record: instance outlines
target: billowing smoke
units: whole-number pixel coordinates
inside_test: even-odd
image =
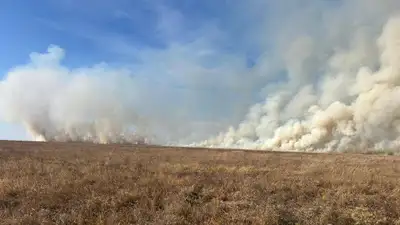
[[[53,141],[88,141],[100,143],[117,142],[127,142],[146,141],[141,139],[147,135],[142,128],[143,118],[139,119],[134,106],[135,100],[132,96],[130,89],[135,87],[134,82],[127,71],[112,69],[101,63],[91,68],[77,69],[72,71],[60,65],[60,61],[64,56],[64,51],[56,46],[50,46],[46,54],[35,53],[30,55],[31,62],[27,65],[17,67],[10,71],[0,87],[2,116],[8,121],[22,123],[32,135],[35,140]]]
[[[11,69],[0,84],[0,102],[2,117],[8,121],[23,124],[37,139],[67,141],[120,142],[134,142],[143,137],[160,144],[172,144],[196,146],[295,151],[346,151],[362,149],[395,149],[400,147],[400,0],[309,1],[295,0],[288,4],[282,1],[252,0],[245,3],[233,1],[231,5],[225,5],[225,14],[214,24],[208,24],[193,32],[185,32],[185,13],[173,12],[173,28],[169,27],[167,18],[163,23],[170,39],[166,49],[135,52],[142,64],[131,67],[112,67],[106,64],[99,64],[92,67],[70,69],[60,64],[65,54],[61,48],[52,45],[45,54],[34,53],[30,57],[30,64]],[[164,86],[157,86],[159,77],[170,87],[175,85],[177,89],[172,91]],[[184,33],[190,34],[191,41],[179,36]],[[248,63],[248,55],[253,55],[252,63]],[[127,46],[118,42],[117,46]],[[133,48],[123,48],[123,52]]]
[[[179,54],[175,57],[168,55],[164,56],[165,52],[157,53],[147,52],[141,57],[160,58],[155,61],[151,61],[149,66],[137,66],[133,68],[128,66],[112,66],[106,63],[102,63],[89,67],[80,67],[72,69],[63,65],[66,52],[58,46],[51,45],[45,53],[31,53],[29,63],[15,67],[7,72],[0,84],[0,109],[1,118],[7,122],[23,125],[25,129],[29,132],[34,140],[47,141],[82,141],[100,143],[147,143],[168,145],[186,143],[205,138],[213,131],[221,130],[221,121],[214,117],[213,121],[199,120],[199,107],[205,108],[208,104],[196,105],[210,95],[206,86],[199,85],[193,88],[189,88],[196,78],[190,78],[185,77],[178,79],[177,89],[168,84],[170,77],[162,78],[161,81],[155,78],[163,69],[173,71],[175,76],[182,76],[186,71],[196,77],[192,71],[210,76],[219,73],[218,70],[229,71],[225,65],[210,69],[189,65],[198,61],[198,56],[186,56],[186,52],[191,46],[171,48],[171,54]],[[242,102],[226,101],[218,107],[212,107],[216,102],[210,101],[212,109],[205,114],[219,111],[221,106],[244,107]],[[181,66],[178,63],[182,57],[186,59],[186,64]],[[214,97],[215,101],[220,102],[222,98]],[[206,83],[207,77],[203,77],[202,83]],[[184,89],[178,86],[183,85]]]
[[[295,37],[284,54],[284,58],[288,77],[288,81],[269,93],[264,103],[254,105],[247,114],[246,118],[237,128],[231,127],[228,131],[206,141],[195,144],[211,147],[230,147],[272,150],[295,151],[344,151],[377,149],[394,150],[400,148],[400,16],[399,5],[392,1],[365,1],[368,7],[377,7],[363,16],[368,15],[375,19],[384,19],[381,27],[373,23],[361,24],[368,21],[366,17],[360,18],[365,21],[356,21],[355,16],[346,18],[353,28],[349,33],[340,33],[347,27],[330,24],[325,31],[328,35],[320,37],[327,40],[319,40],[314,36],[305,35]],[[339,44],[335,38],[347,38],[345,46]],[[387,8],[383,12],[378,10],[390,6],[394,7],[392,11]],[[373,13],[383,13],[380,17],[372,16]],[[358,10],[366,10],[366,7],[359,6]],[[336,37],[332,37],[329,32],[335,32]],[[339,17],[344,14],[335,14]]]

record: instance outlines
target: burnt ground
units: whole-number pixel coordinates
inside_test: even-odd
[[[311,154],[199,149],[167,148],[154,146],[112,145],[102,145],[75,143],[51,143],[2,141],[0,145],[0,224],[189,224],[370,224],[400,224],[400,157],[394,156],[351,154]]]

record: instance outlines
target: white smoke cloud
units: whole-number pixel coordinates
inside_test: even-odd
[[[129,76],[128,71],[114,69],[101,64],[92,67],[73,70],[63,67],[60,63],[64,56],[64,50],[56,46],[50,46],[47,53],[42,54],[34,53],[30,55],[31,63],[12,69],[1,83],[0,89],[1,116],[8,121],[24,124],[36,139],[68,141],[66,140],[80,140],[89,139],[93,141],[102,143],[107,142],[129,141],[134,137],[126,132],[133,126],[140,131],[141,125],[134,109],[136,97],[130,89],[135,87],[134,79]]]
[[[345,151],[359,149],[394,149],[399,147],[400,141],[399,113],[400,106],[398,101],[400,74],[400,57],[399,52],[400,42],[400,5],[397,1],[347,1],[337,9],[326,12],[329,19],[322,22],[321,32],[305,31],[306,35],[291,35],[284,43],[285,50],[280,54],[288,75],[288,82],[277,90],[270,92],[263,105],[258,104],[250,110],[246,119],[236,129],[232,128],[218,136],[198,144],[211,147],[226,147],[253,148],[269,150],[300,151]]]

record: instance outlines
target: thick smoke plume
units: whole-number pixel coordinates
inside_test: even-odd
[[[394,150],[400,148],[400,20],[400,14],[389,17],[384,25],[378,38],[374,39],[372,34],[367,32],[367,27],[357,27],[349,38],[350,43],[347,49],[338,49],[320,65],[326,66],[321,72],[323,75],[307,83],[301,85],[301,80],[284,85],[278,90],[268,94],[264,104],[258,104],[252,107],[246,118],[236,129],[232,128],[216,137],[199,144],[210,147],[232,147],[271,150],[296,151],[344,151],[372,149]],[[318,65],[307,65],[307,59],[313,56],[312,50],[323,46],[314,46],[315,42],[308,36],[298,38],[290,49],[288,63],[293,64],[292,69],[297,69],[296,73],[303,71],[305,66],[320,66]]]

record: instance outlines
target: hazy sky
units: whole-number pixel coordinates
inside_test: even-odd
[[[111,67],[128,69],[136,79],[135,94],[143,100],[140,106],[144,112],[159,120],[167,118],[173,125],[175,120],[180,120],[182,124],[188,121],[205,124],[217,122],[224,126],[235,124],[241,121],[252,104],[265,99],[265,89],[275,88],[267,85],[270,81],[285,80],[293,65],[283,65],[288,56],[283,53],[291,39],[305,33],[313,33],[320,28],[320,21],[327,9],[333,10],[347,1],[333,0],[297,0],[289,1],[261,0],[184,0],[89,0],[85,1],[71,0],[40,0],[36,1],[7,0],[0,2],[0,29],[2,30],[0,50],[0,73],[4,76],[15,66],[24,65],[30,61],[31,53],[46,53],[49,46],[57,46],[65,51],[65,56],[60,63],[65,67],[70,69],[91,67],[100,63],[104,63]],[[14,126],[2,124],[0,128],[0,138],[4,139],[25,137],[23,130]]]
[[[244,71],[253,64],[259,53],[259,43],[268,43],[263,40],[255,40],[252,31],[256,31],[257,11],[257,0],[247,6],[243,1],[215,0],[198,1],[194,0],[181,1],[173,0],[115,0],[111,1],[101,0],[92,1],[62,0],[57,1],[43,0],[36,1],[6,0],[0,4],[1,54],[0,71],[3,77],[14,66],[27,63],[32,52],[45,52],[50,45],[56,45],[65,50],[66,55],[62,63],[69,68],[84,67],[104,62],[110,65],[132,67],[134,72],[141,75],[149,83],[159,83],[160,95],[154,94],[152,98],[156,100],[162,98],[176,99],[182,111],[188,108],[192,111],[192,105],[200,105],[204,103],[201,108],[221,108],[221,103],[235,101],[239,104],[230,104],[225,110],[236,111],[239,107],[237,119],[245,113],[245,107],[250,103],[249,99],[257,97],[252,87],[262,84],[238,82]],[[0,139],[25,137],[23,130],[9,124],[2,124],[0,130]],[[215,117],[215,110],[210,110],[208,117]],[[182,95],[189,96],[187,100],[175,98]],[[207,110],[203,110],[202,119],[207,116]],[[265,6],[262,13],[269,13]],[[215,69],[206,72],[204,68]],[[249,18],[250,12],[255,14]],[[218,85],[212,84],[218,81]]]

